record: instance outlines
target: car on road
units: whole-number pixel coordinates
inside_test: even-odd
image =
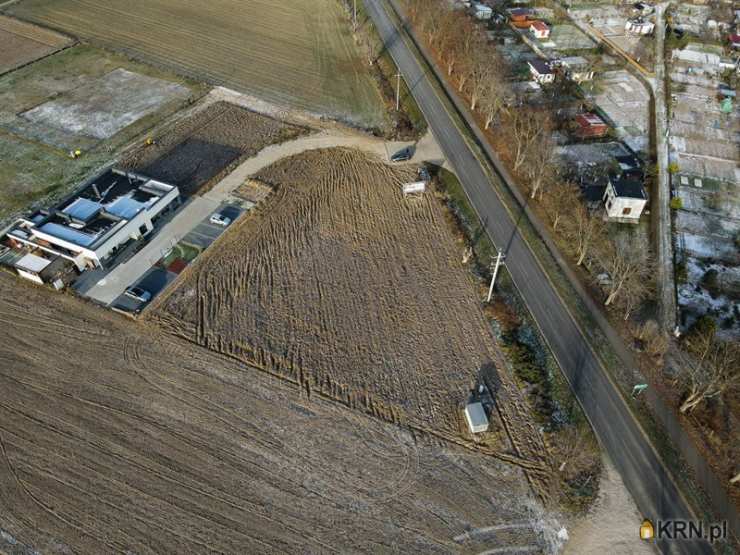
[[[213,224],[221,226],[226,227],[231,224],[232,219],[219,212],[212,214],[209,221]]]
[[[142,288],[137,286],[133,286],[126,289],[124,293],[127,296],[143,303],[150,301],[153,295],[148,291]]]
[[[413,155],[413,151],[412,147],[405,147],[397,152],[391,156],[390,160],[397,163],[407,161],[411,159]]]

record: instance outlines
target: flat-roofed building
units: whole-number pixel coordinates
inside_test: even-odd
[[[87,268],[102,267],[122,246],[146,236],[153,230],[156,219],[179,203],[179,191],[177,187],[136,174],[110,169],[89,181],[79,190],[51,209],[38,211],[17,221],[7,233],[5,239],[14,247],[47,253],[50,257],[58,256],[73,262],[80,271]]]

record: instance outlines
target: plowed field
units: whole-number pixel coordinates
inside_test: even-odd
[[[318,393],[387,420],[403,423],[455,441],[466,433],[460,414],[477,377],[483,374],[496,394],[496,426],[502,426],[509,436],[496,447],[527,469],[538,491],[545,491],[548,472],[546,450],[481,311],[475,286],[461,262],[463,247],[455,242],[442,206],[430,192],[420,199],[403,199],[400,184],[414,178],[415,168],[392,168],[363,153],[347,149],[314,150],[278,162],[255,177],[277,188],[259,209],[239,222],[213,248],[182,274],[179,285],[156,309],[155,318],[173,333],[297,383],[310,394]]]
[[[241,160],[255,154],[268,145],[292,139],[304,133],[305,129],[284,123],[226,102],[217,102],[181,120],[161,133],[154,144],[142,146],[128,154],[121,162],[120,166],[178,186],[183,194],[191,194],[216,181]]]
[[[55,28],[158,65],[175,69],[190,76],[252,94],[276,103],[374,126],[382,125],[384,118],[384,104],[367,66],[356,49],[339,0],[296,0],[280,2],[273,0],[211,0],[207,2],[187,0],[25,0],[7,9],[20,17]]]
[[[4,73],[41,57],[52,53],[72,43],[71,39],[57,33],[30,24],[0,15],[0,74]]]
[[[309,399],[298,387],[140,323],[134,323],[69,296],[34,287],[0,272],[0,393],[0,552],[11,538],[42,553],[433,553],[474,552],[507,547],[513,552],[544,552],[553,531],[541,517],[537,503],[529,499],[522,473],[514,467],[469,450],[420,437],[315,395]],[[16,544],[9,552],[22,552]]]

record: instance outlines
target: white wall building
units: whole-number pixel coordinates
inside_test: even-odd
[[[637,223],[647,202],[647,196],[641,181],[622,179],[610,179],[604,194],[604,201],[606,210],[607,218],[611,220],[627,223]]]
[[[138,175],[115,170],[110,170],[90,181],[79,191],[50,210],[39,211],[26,218],[19,219],[6,235],[14,247],[64,258],[74,263],[79,270],[104,266],[107,259],[128,242],[142,238],[154,230],[154,220],[164,212],[179,203],[179,191],[177,187]]]
[[[530,72],[536,82],[540,84],[545,84],[554,82],[555,78],[555,73],[548,63],[542,60],[537,59],[537,60],[528,61]]]
[[[625,29],[628,33],[640,35],[647,35],[653,32],[655,24],[649,21],[638,18],[637,19],[629,20],[625,25]]]
[[[594,76],[594,72],[590,63],[584,58],[580,56],[573,56],[560,59],[559,62],[565,73],[568,78],[573,81],[579,83],[592,80]]]

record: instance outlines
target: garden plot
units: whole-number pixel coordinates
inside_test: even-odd
[[[214,183],[242,160],[255,154],[267,146],[295,138],[305,133],[307,129],[291,125],[226,102],[220,101],[198,110],[162,131],[153,144],[143,145],[127,155],[121,162],[122,167],[177,186],[184,195],[194,194],[206,186]]]
[[[38,125],[62,130],[67,133],[101,140],[109,138],[136,121],[156,111],[166,103],[175,100],[188,98],[190,92],[187,88],[175,83],[135,73],[124,69],[118,68],[67,93],[23,113],[23,117]]]
[[[271,184],[276,190],[256,209],[236,223],[222,239],[181,274],[180,281],[153,306],[155,320],[175,334],[301,385],[309,395],[328,396],[359,410],[457,441],[468,433],[461,411],[478,377],[483,375],[496,397],[496,410],[491,415],[496,440],[491,448],[521,457],[538,492],[548,468],[546,449],[478,304],[479,293],[461,263],[464,247],[453,240],[443,206],[430,193],[415,199],[403,199],[400,184],[416,177],[415,168],[392,168],[360,152],[344,149],[314,150],[278,162],[256,175],[260,181]]]
[[[139,135],[205,92],[204,86],[132,61],[125,57],[85,45],[76,45],[0,76],[0,214],[0,223],[37,201],[49,202],[68,192],[88,176],[110,162],[123,146]],[[134,77],[134,86],[154,82],[177,93],[133,122],[129,116],[127,125],[105,139],[78,134],[63,121],[61,112],[57,113],[60,119],[36,122],[23,116],[41,106],[76,99],[80,104],[94,110],[86,115],[78,109],[75,114],[88,121],[87,125],[94,128],[98,123],[107,125],[129,108],[109,116],[106,112],[117,108],[107,96],[112,91],[99,87],[109,75]],[[139,92],[135,87],[124,100],[145,106],[150,91]],[[68,152],[79,149],[83,154],[72,160]],[[89,99],[79,94],[78,89],[89,95]],[[61,123],[70,128],[54,127]]]
[[[559,24],[552,27],[550,37],[541,46],[545,49],[560,51],[589,50],[596,48],[596,43],[589,37],[574,25],[568,24]]]
[[[7,72],[72,44],[73,40],[55,32],[27,23],[0,15],[0,74]]]
[[[619,137],[633,150],[637,152],[645,152],[648,147],[649,121],[649,94],[640,81],[625,70],[609,71],[599,75],[593,83],[587,86],[587,96],[592,99],[614,124]]]

